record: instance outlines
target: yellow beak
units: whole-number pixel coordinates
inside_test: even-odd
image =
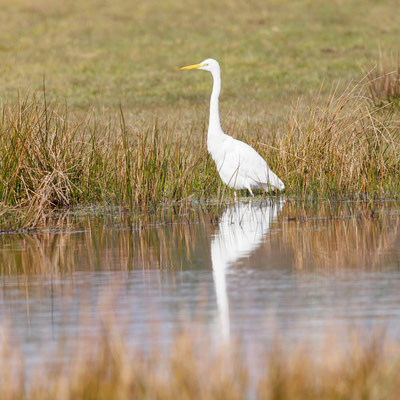
[[[186,67],[181,67],[180,70],[188,70],[200,68],[203,65],[201,64],[194,64],[196,65],[184,66]]]

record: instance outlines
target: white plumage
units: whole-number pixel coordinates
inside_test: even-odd
[[[218,171],[223,183],[236,190],[247,189],[253,195],[252,189],[262,189],[266,191],[277,189],[278,190],[284,190],[284,184],[278,177],[268,166],[264,159],[249,145],[241,141],[237,140],[223,132],[220,124],[219,111],[219,97],[221,86],[220,67],[217,61],[213,59],[207,59],[201,63],[181,68],[182,69],[201,69],[211,72],[213,77],[213,88],[210,103],[210,112],[207,143],[208,150],[216,164]]]

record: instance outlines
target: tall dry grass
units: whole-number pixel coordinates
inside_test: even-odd
[[[16,104],[2,105],[0,127],[0,203],[3,207],[2,213],[15,209],[21,211],[18,226],[36,226],[45,219],[48,210],[68,206],[95,204],[120,204],[143,209],[190,199],[224,198],[229,192],[223,188],[214,165],[205,148],[205,130],[192,135],[182,131],[173,121],[162,124],[152,122],[140,127],[126,123],[123,112],[109,119],[91,112],[79,122],[73,122],[66,107],[52,106],[34,96],[19,100]],[[383,107],[376,109],[365,95],[365,85],[360,83],[341,91],[335,90],[324,107],[296,105],[284,127],[255,124],[239,124],[226,127],[228,133],[253,145],[267,160],[270,166],[285,182],[287,195],[339,198],[397,196],[400,189],[400,128],[389,108]],[[11,219],[11,228],[16,223]]]
[[[274,161],[279,167],[281,174],[292,192],[305,197],[311,194],[331,198],[367,198],[396,196],[399,192],[400,160],[400,123],[394,119],[390,109],[372,107],[371,102],[364,95],[365,85],[361,82],[354,86],[349,86],[341,93],[335,89],[325,107],[310,105],[304,109],[296,106],[289,118],[287,129],[276,135],[272,145],[276,149]]]
[[[153,352],[146,354],[134,349],[129,345],[126,337],[106,323],[95,338],[79,338],[66,359],[61,339],[56,357],[37,359],[34,370],[30,370],[13,340],[10,331],[1,330],[0,375],[0,398],[10,400],[35,399],[93,400],[112,399],[118,400],[133,399],[221,399],[243,399],[247,398],[279,400],[347,399],[394,400],[400,397],[400,383],[398,376],[400,365],[399,345],[384,339],[381,335],[348,337],[350,345],[344,346],[330,338],[322,348],[323,354],[313,354],[310,347],[300,345],[287,352],[278,342],[269,350],[259,351],[259,357],[251,367],[241,354],[241,346],[237,343],[217,350],[204,337],[200,343],[189,333],[180,334],[169,348],[163,352],[156,346]]]
[[[0,203],[3,207],[2,213],[15,210],[24,210],[20,219],[20,226],[35,226],[44,219],[48,210],[70,206],[94,204],[120,204],[144,208],[163,203],[182,200],[195,193],[200,199],[210,192],[210,187],[216,184],[216,175],[203,151],[194,151],[188,135],[178,136],[171,126],[153,123],[143,130],[127,127],[122,111],[120,116],[108,121],[91,114],[77,122],[71,123],[67,108],[58,106],[51,107],[34,97],[19,100],[17,104],[3,105],[0,126]]]
[[[368,73],[368,91],[371,98],[375,105],[379,107],[389,104],[400,109],[400,55],[397,60],[397,63],[392,60],[389,60],[381,55],[378,66]]]

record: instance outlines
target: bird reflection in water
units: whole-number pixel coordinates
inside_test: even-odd
[[[261,204],[236,202],[227,208],[219,220],[218,229],[211,241],[211,256],[213,272],[213,276],[218,310],[218,321],[221,340],[225,343],[229,342],[230,336],[230,324],[229,303],[226,278],[228,269],[237,261],[248,256],[258,248],[262,241],[264,236],[269,232],[271,224],[275,221],[278,214],[282,208],[284,202]]]

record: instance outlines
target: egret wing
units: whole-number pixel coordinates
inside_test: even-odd
[[[223,166],[224,170],[231,174],[235,179],[247,181],[253,187],[260,185],[263,187],[268,184],[275,186],[275,179],[276,175],[271,171],[266,162],[252,147],[245,143],[230,137],[224,142],[224,155]]]

